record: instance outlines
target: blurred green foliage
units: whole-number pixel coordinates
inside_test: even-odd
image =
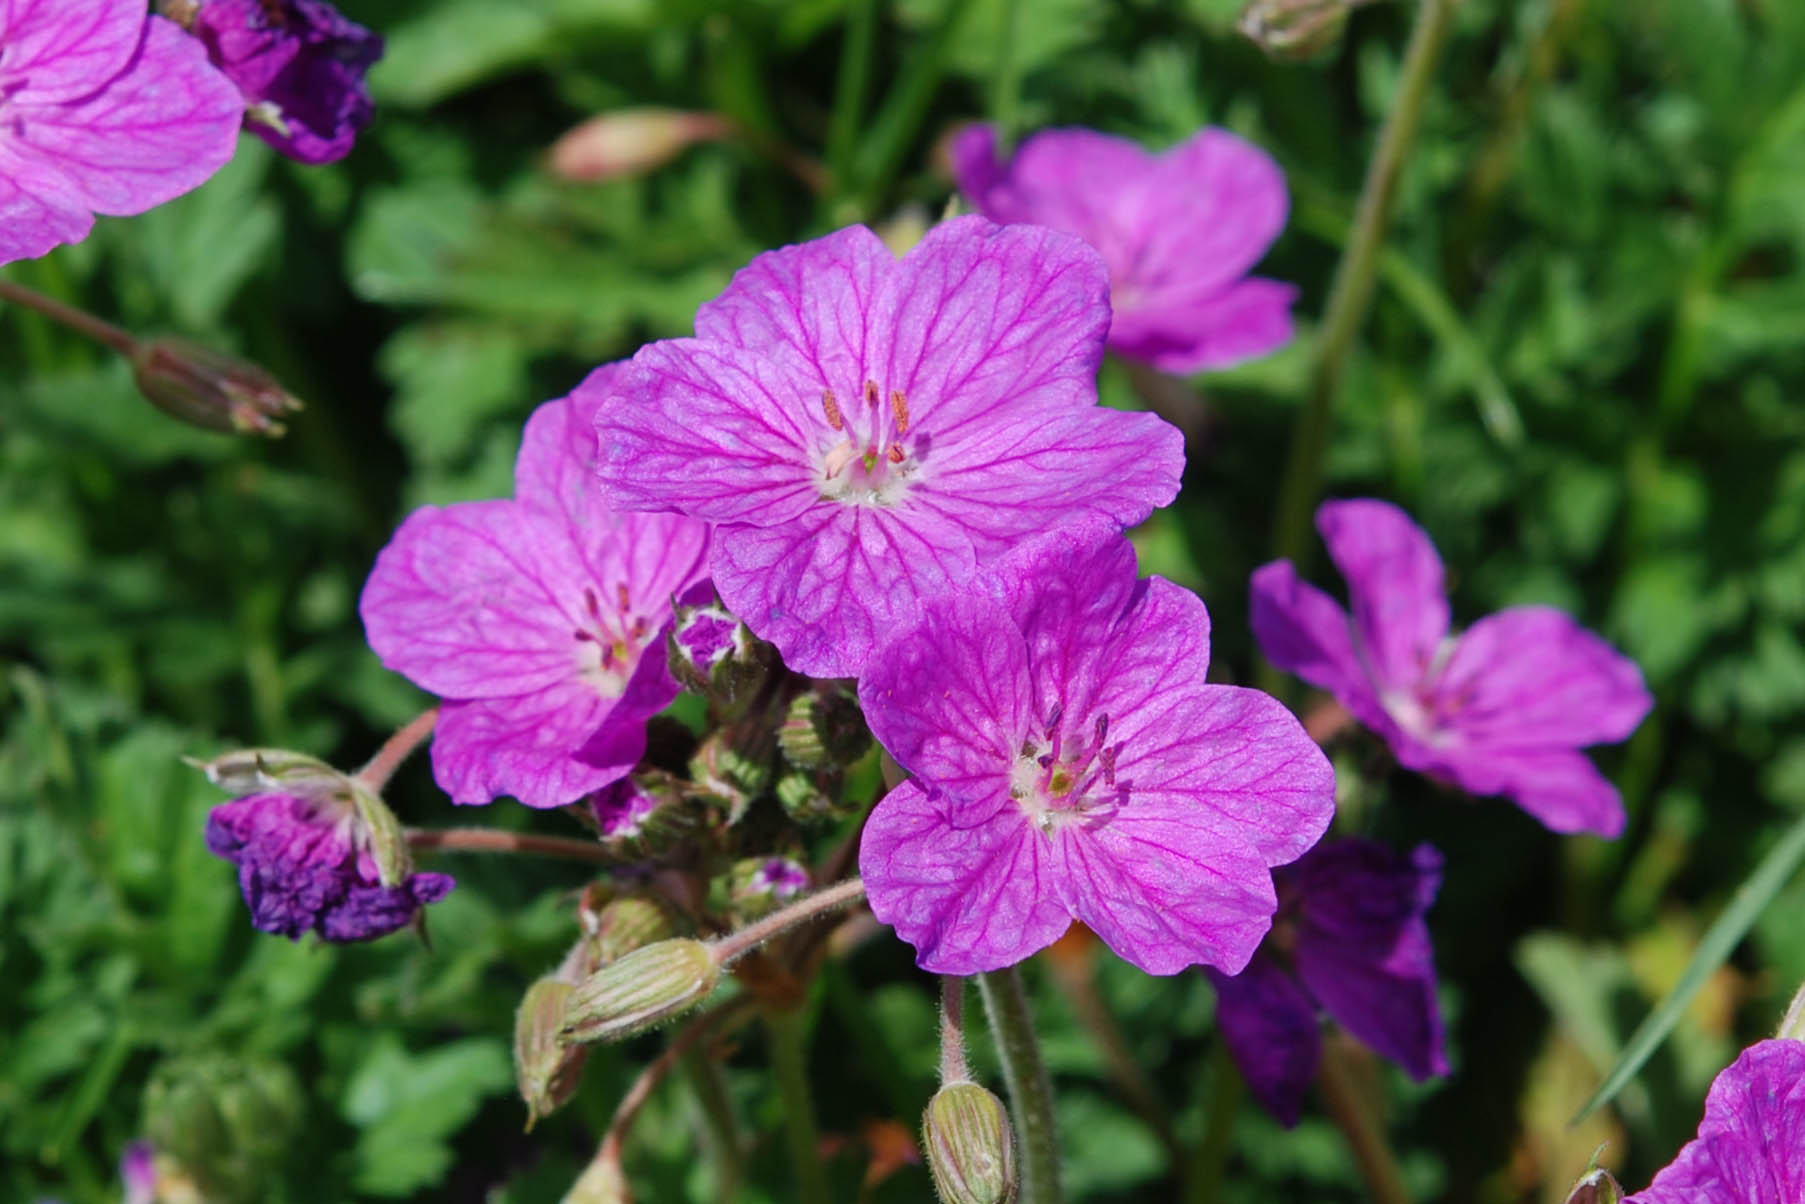
[[[1243,590],[1269,545],[1272,494],[1323,294],[1397,70],[1408,6],[1362,7],[1343,46],[1312,64],[1273,65],[1233,33],[1236,0],[666,0],[370,0],[345,10],[388,36],[379,121],[343,166],[302,170],[247,137],[234,164],[193,195],[4,274],[138,330],[170,330],[258,360],[311,403],[280,444],[240,442],[180,428],[138,400],[120,363],[32,314],[7,308],[0,330],[0,1197],[117,1199],[114,1159],[134,1136],[193,1141],[238,1199],[543,1201],[563,1192],[653,1039],[596,1055],[575,1104],[525,1138],[507,1059],[512,1007],[570,940],[570,868],[457,860],[460,889],[432,911],[433,951],[402,935],[358,949],[293,945],[249,931],[230,866],[207,855],[200,834],[213,792],[177,759],[237,744],[292,745],[355,764],[424,701],[364,650],[354,604],[371,557],[411,506],[506,493],[521,420],[596,364],[689,328],[694,310],[757,251],[855,221],[938,214],[950,193],[933,148],[951,124],[1007,106],[1024,126],[1080,122],[1166,145],[1213,121],[1269,146],[1293,182],[1294,220],[1262,271],[1303,285],[1298,344],[1269,360],[1195,382],[1189,489],[1144,535],[1146,566],[1198,588],[1212,607],[1221,676],[1252,674]],[[1469,0],[1461,8],[1401,190],[1375,308],[1353,361],[1329,464],[1333,492],[1393,497],[1427,525],[1450,567],[1457,621],[1532,599],[1567,607],[1640,661],[1661,703],[1634,740],[1599,757],[1623,788],[1632,821],[1622,841],[1556,840],[1505,804],[1470,805],[1354,751],[1343,757],[1345,825],[1446,850],[1448,882],[1434,916],[1457,1074],[1419,1087],[1388,1071],[1393,1134],[1420,1197],[1486,1201],[1556,1199],[1597,1143],[1563,1127],[1805,794],[1805,7],[1793,0]],[[883,939],[827,970],[812,999],[813,1069],[842,1199],[857,1197],[873,1120],[913,1126],[932,1087],[934,1005],[903,948]],[[1793,881],[1601,1129],[1623,1180],[1639,1186],[1693,1129],[1704,1085],[1805,976],[1805,881]],[[1163,1199],[1177,1168],[1122,1096],[1064,994],[1036,980],[1048,1058],[1058,1082],[1075,1200]],[[1203,1127],[1210,1000],[1202,979],[1154,980],[1105,958],[1098,984],[1189,1142]],[[720,111],[747,133],[635,178],[572,185],[545,171],[544,148],[590,113],[642,103]],[[1290,1133],[1243,1107],[1224,1195],[1234,1201],[1361,1198],[1349,1156],[1319,1111]],[[654,1098],[629,1157],[643,1199],[706,1199],[692,1097],[676,1086]],[[762,1045],[748,1033],[727,1086],[757,1132],[746,1200],[790,1198]],[[409,822],[455,822],[417,764],[390,794]],[[861,1199],[924,1199],[926,1172],[909,1166]],[[823,194],[784,165],[783,147],[826,163]],[[1137,406],[1130,374],[1108,366],[1105,399]],[[514,827],[550,821],[501,805],[480,818]]]

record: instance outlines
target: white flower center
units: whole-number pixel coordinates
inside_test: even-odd
[[[863,406],[853,413],[844,413],[831,389],[823,393],[822,409],[832,432],[845,436],[817,451],[817,481],[822,499],[856,505],[891,506],[901,501],[920,472],[920,463],[903,441],[911,428],[908,401],[902,390],[890,390],[887,410],[883,401],[884,392],[875,381],[867,380],[863,390]]]
[[[1060,730],[1057,709],[1043,739],[1035,735],[1025,739],[1011,771],[1010,795],[1030,821],[1049,839],[1065,826],[1076,824],[1091,830],[1108,824],[1127,800],[1131,783],[1116,777],[1116,762],[1123,744],[1107,744],[1108,714],[1098,716],[1091,739],[1067,735]]]
[[[645,618],[631,613],[628,587],[623,583],[617,588],[618,612],[604,616],[594,589],[584,588],[583,624],[573,632],[576,643],[575,662],[578,677],[605,698],[618,698],[623,694],[637,666],[650,625]]]

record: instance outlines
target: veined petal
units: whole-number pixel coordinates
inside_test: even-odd
[[[1206,971],[1218,994],[1216,1021],[1222,1037],[1255,1098],[1286,1127],[1294,1126],[1300,1117],[1303,1101],[1317,1074],[1321,1056],[1321,1028],[1315,1004],[1295,979],[1267,957],[1256,957],[1239,975],[1229,976],[1216,971]]]
[[[22,159],[0,140],[0,264],[39,257],[58,246],[82,241],[92,230],[94,220],[82,195],[55,169],[34,159]]]
[[[1401,762],[1409,767],[1453,778],[1465,790],[1476,795],[1506,795],[1550,829],[1560,833],[1587,833],[1613,840],[1622,833],[1626,820],[1620,793],[1614,785],[1602,776],[1584,753],[1573,749],[1543,749],[1495,750],[1457,746],[1435,749],[1393,742]]]
[[[1168,373],[1187,374],[1224,368],[1269,353],[1290,342],[1295,332],[1291,309],[1297,295],[1296,287],[1260,277],[1230,283],[1204,296],[1169,300],[1144,294],[1125,294],[1110,331],[1110,346],[1124,355],[1144,360]]]
[[[1208,127],[1156,157],[1150,182],[1141,190],[1136,222],[1144,237],[1137,244],[1137,259],[1121,273],[1138,293],[1137,308],[1160,308],[1197,301],[1219,292],[1254,267],[1284,227],[1290,207],[1282,169],[1265,150],[1224,129]]]
[[[517,697],[448,701],[443,704],[431,750],[435,780],[457,804],[483,804],[508,795],[531,807],[548,808],[566,805],[629,774],[644,753],[646,740],[645,712],[617,714],[616,703],[573,681]]]
[[[1755,1043],[1717,1077],[1710,1090],[1697,1136],[1645,1191],[1632,1196],[1626,1204],[1758,1204],[1805,1199],[1805,1041],[1776,1039]]]
[[[825,502],[781,526],[732,525],[715,529],[711,573],[724,601],[756,634],[777,646],[791,669],[817,677],[856,677],[880,643],[914,625],[923,599],[945,593],[973,575],[972,549],[959,531],[917,520],[907,504],[889,509]]]
[[[7,140],[18,154],[54,167],[94,212],[115,215],[138,214],[200,185],[232,157],[243,114],[243,100],[235,87],[207,62],[204,47],[161,17],[149,17],[141,43],[122,71],[99,89],[60,103],[40,103],[30,88],[9,101]]]
[[[136,0],[90,0],[86,3],[73,3],[69,0],[0,0],[0,85],[24,79],[26,85],[19,94],[34,103],[52,103],[89,96],[122,71],[140,45],[146,26],[146,6]]]
[[[1348,585],[1354,619],[1370,669],[1384,688],[1412,690],[1422,681],[1449,629],[1449,611],[1441,560],[1425,532],[1401,509],[1384,501],[1359,499],[1324,503],[1317,511],[1316,524]]]
[[[1434,687],[1443,715],[1467,743],[1492,749],[1583,746],[1626,739],[1645,717],[1653,702],[1636,665],[1564,613],[1547,607],[1528,606],[1509,609],[1480,620],[1461,635]]]
[[[1156,169],[1156,157],[1133,142],[1080,127],[1042,129],[1023,141],[1006,166],[996,158],[994,126],[981,125],[968,128],[954,140],[953,161],[960,186],[987,217],[1000,222],[1037,224],[1077,234],[1098,250],[1115,273],[1133,261],[1138,234],[1131,217]]]
[[[1055,941],[1069,927],[1070,917],[1049,877],[1054,872],[1047,844],[1014,806],[999,807],[981,824],[955,826],[947,811],[958,803],[932,799],[912,780],[891,791],[875,808],[861,837],[860,866],[873,914],[916,948],[920,967],[937,973],[969,974],[1011,966]]]
[[[1022,734],[1034,725],[1029,689],[1028,652],[1020,633],[986,598],[966,596],[930,605],[922,623],[871,659],[859,683],[860,704],[875,737],[904,768],[963,801],[1006,797]]]
[[[1383,714],[1373,686],[1355,650],[1349,616],[1328,594],[1300,580],[1290,561],[1274,561],[1255,571],[1250,582],[1250,624],[1263,654],[1274,665],[1332,693],[1370,725],[1373,718]]]

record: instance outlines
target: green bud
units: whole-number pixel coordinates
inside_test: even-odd
[[[1621,1204],[1623,1193],[1619,1183],[1606,1171],[1595,1167],[1575,1185],[1567,1199],[1567,1204]]]
[[[805,692],[793,700],[778,733],[778,740],[786,760],[797,768],[812,769],[849,766],[862,755],[870,745],[870,736],[855,698],[843,690],[831,689],[825,692]]]
[[[184,757],[186,763],[203,772],[212,784],[235,796],[262,793],[288,793],[308,796],[349,793],[349,779],[327,763],[309,755],[282,749],[255,748],[232,751],[207,761]]]
[[[601,966],[613,962],[632,951],[672,937],[679,931],[678,916],[672,905],[658,897],[646,895],[624,895],[611,900],[594,913],[594,927],[591,939]]]
[[[130,356],[134,379],[141,393],[158,408],[173,417],[201,428],[223,432],[281,436],[287,428],[277,419],[304,406],[261,367],[185,340],[159,337],[139,342]]]
[[[975,1083],[967,1081],[944,1085],[930,1101],[923,1120],[923,1144],[941,1204],[1007,1204],[1015,1199],[1018,1185],[1012,1129],[1004,1106],[994,1093]]]
[[[842,809],[829,794],[823,790],[815,774],[810,771],[792,770],[779,777],[774,788],[775,795],[785,812],[798,823],[809,824],[838,818]]]
[[[305,1096],[290,1070],[283,1064],[210,1054],[181,1057],[163,1062],[154,1071],[143,1096],[144,1134],[153,1146],[199,1186],[205,1199],[218,1204],[236,1204],[267,1199],[267,1183],[277,1174],[300,1127]]]
[[[539,979],[528,989],[517,1012],[514,1037],[514,1058],[517,1087],[529,1111],[527,1129],[559,1108],[575,1093],[589,1052],[587,1046],[569,1046],[559,1041],[568,1002],[575,990],[572,984],[552,976]]]
[[[634,1198],[619,1163],[611,1158],[597,1158],[588,1165],[582,1174],[563,1198],[560,1204],[634,1204]]]
[[[1238,23],[1239,30],[1273,58],[1292,61],[1309,59],[1336,46],[1345,31],[1350,9],[1363,0],[1254,0],[1243,12]]]
[[[598,1042],[623,1040],[657,1026],[701,1004],[719,984],[720,971],[709,948],[700,941],[685,938],[662,941],[632,951],[603,967],[578,985],[567,1006],[565,1022],[559,1036],[566,1042]]]
[[[739,821],[751,804],[771,785],[773,749],[769,733],[723,728],[712,733],[704,739],[689,763],[690,776],[699,796],[726,809],[729,824]]]

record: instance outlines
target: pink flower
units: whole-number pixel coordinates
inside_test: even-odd
[[[697,338],[654,342],[635,355],[629,372],[585,381],[575,397],[610,400],[599,417],[601,473],[613,503],[625,509],[673,511],[716,524],[711,569],[722,600],[797,671],[820,677],[856,676],[877,644],[915,619],[922,600],[956,591],[1026,535],[1092,518],[1121,526],[1137,522],[1176,495],[1183,458],[1181,434],[1155,416],[1099,408],[1094,381],[1109,320],[1105,266],[1082,241],[1053,231],[964,218],[939,225],[900,262],[863,226],[759,256],[697,317]]]
[[[423,508],[411,515],[379,556],[360,601],[368,639],[384,664],[445,700],[432,748],[435,778],[457,803],[484,803],[508,794],[533,807],[562,806],[627,775],[645,751],[645,722],[679,693],[665,662],[673,599],[701,583],[708,535],[702,524],[674,516],[616,514],[604,501],[593,473],[589,416],[572,400],[539,406],[527,424],[516,471],[516,498]]]
[[[994,127],[978,124],[957,135],[951,150],[958,184],[979,211],[996,222],[1040,224],[1079,235],[1099,251],[1109,267],[1114,321],[1108,334],[1111,349],[1169,372],[1187,373],[1225,366],[1270,352],[1291,340],[1293,286],[1248,275],[1286,223],[1288,200],[1282,171],[1266,152],[1221,129],[1207,128],[1165,153],[1152,154],[1135,143],[1083,128],[1046,129],[1026,139],[1007,163],[998,159]]]
[[[0,0],[0,264],[40,256],[59,245],[82,241],[92,229],[94,214],[135,215],[199,186],[231,158],[244,109],[236,89],[208,64],[204,50],[166,19],[147,16],[145,0]]]
[[[1294,860],[1317,840],[1333,816],[1333,773],[1323,754],[1279,702],[1255,690],[1207,683],[1210,617],[1199,598],[1163,579],[1137,580],[1133,548],[1117,534],[1061,532],[1032,542],[978,585],[927,605],[921,622],[878,653],[860,683],[859,698],[875,735],[912,777],[880,800],[863,834],[859,861],[873,912],[916,948],[923,969],[963,975],[1012,965],[1059,938],[1076,917],[1123,957],[1150,973],[1170,974],[1200,962],[1234,973],[1243,969],[1270,926],[1277,905],[1270,867]]]
[[[1324,592],[1301,582],[1288,561],[1270,563],[1254,573],[1250,622],[1269,661],[1334,694],[1362,722],[1383,736],[1404,766],[1451,780],[1474,795],[1508,795],[1552,830],[1617,836],[1626,818],[1618,792],[1579,750],[1587,745],[1624,740],[1653,705],[1638,668],[1559,610],[1538,606],[1513,607],[1481,620],[1454,639],[1440,559],[1425,533],[1401,509],[1380,500],[1327,502],[1317,511],[1317,525],[1349,585],[1353,618]]]
[[[1710,1090],[1696,1139],[1684,1147],[1674,1162],[1660,1172],[1647,1189],[1629,1198],[1626,1204],[1779,1204],[1805,1200],[1805,1040],[1773,1039],[1754,1044],[1716,1078]]]

